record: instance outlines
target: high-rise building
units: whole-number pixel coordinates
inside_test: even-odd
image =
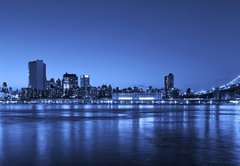
[[[174,88],[174,76],[171,72],[168,76],[165,76],[164,83],[165,95],[163,95],[167,98],[173,97],[174,95],[173,96]]]
[[[45,90],[46,86],[46,64],[41,60],[35,60],[37,61],[33,61],[28,63],[29,75],[28,74],[29,78],[29,88],[32,88],[38,90]]]
[[[62,84],[63,88],[63,96],[67,97],[75,95],[75,96],[78,94],[74,94],[74,91],[75,93],[78,87],[78,78],[76,74],[71,74],[65,73],[63,76]]]
[[[92,87],[90,85],[90,76],[85,74],[83,75],[81,75],[80,86],[81,86],[80,90],[80,94],[81,98],[90,98],[90,92]]]
[[[2,92],[4,93],[8,93],[8,87],[6,82],[3,82],[2,87]]]
[[[56,89],[56,98],[61,98],[63,93],[63,89],[62,91],[63,87],[62,86],[62,82],[59,78],[58,80],[57,78],[55,87]]]
[[[81,87],[84,88],[90,87],[90,76],[88,75],[81,75]]]
[[[48,98],[55,98],[56,96],[56,87],[55,89],[56,85],[55,81],[52,77],[51,79],[46,81],[46,89],[45,96]]]
[[[174,88],[174,76],[171,72],[168,76],[165,76],[165,81],[164,82],[165,86],[165,90],[170,90]]]
[[[56,84],[55,85],[55,81],[54,78],[50,78],[52,79],[46,81],[46,85],[45,85],[47,90],[52,89],[54,89]]]

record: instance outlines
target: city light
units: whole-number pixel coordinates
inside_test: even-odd
[[[139,100],[154,100],[154,98],[152,97],[139,97]]]
[[[78,75],[73,73],[74,74],[64,73],[62,79],[58,78],[55,82],[54,78],[47,80],[46,71],[46,64],[41,60],[28,62],[29,86],[18,91],[13,91],[12,88],[8,87],[7,82],[3,82],[0,95],[0,101],[8,103],[18,102],[29,103],[70,103],[81,103],[104,104],[151,104],[199,104],[206,103],[210,104],[217,103],[240,103],[237,101],[235,102],[236,97],[240,96],[240,91],[239,87],[240,79],[240,75],[225,85],[218,87],[211,88],[210,90],[202,90],[195,93],[192,89],[188,88],[186,92],[182,93],[179,89],[175,88],[175,76],[171,73],[164,77],[164,88],[155,88],[151,86],[146,90],[136,87],[130,87],[121,89],[112,87],[111,85],[93,86],[90,83],[90,75],[84,74],[80,76],[80,82]]]
[[[119,97],[119,100],[133,100],[133,98],[131,97]]]

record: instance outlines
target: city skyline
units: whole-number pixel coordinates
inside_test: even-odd
[[[175,73],[175,86],[185,91],[188,87],[197,90],[207,90],[225,83],[239,75],[238,63],[240,59],[238,44],[240,24],[238,16],[240,12],[239,8],[240,2],[232,0],[230,4],[223,1],[202,1],[182,3],[175,1],[168,2],[162,1],[108,1],[80,1],[60,2],[56,3],[49,1],[33,2],[28,0],[21,2],[15,1],[11,2],[3,1],[0,6],[0,20],[3,26],[0,27],[0,43],[1,47],[0,52],[2,62],[0,68],[0,82],[6,82],[14,88],[26,87],[28,79],[26,63],[32,60],[41,59],[47,64],[47,79],[54,78],[61,78],[64,72],[75,73],[79,76],[86,73],[91,75],[91,81],[94,86],[105,84],[110,84],[115,87],[141,86],[146,87],[150,86],[159,87],[164,87],[164,76],[170,73]]]
[[[36,59],[28,62],[28,73],[29,73],[27,77],[26,85],[22,86],[23,87],[19,86],[19,87],[13,84],[11,84],[5,80],[2,80],[3,83],[7,83],[9,87],[11,87],[15,89],[20,89],[26,87],[31,87],[30,84],[30,74],[30,69],[29,65],[34,62],[39,62],[44,64],[45,66],[46,80],[43,82],[46,82],[52,79],[56,80],[59,79],[61,80],[64,76],[64,75],[68,74],[72,75],[71,74],[75,75],[80,78],[78,85],[80,87],[82,87],[81,83],[82,79],[82,77],[89,77],[92,75],[90,74],[82,73],[70,72],[66,71],[65,73],[59,74],[62,76],[58,77],[54,77],[56,76],[49,77],[47,73],[48,73],[47,66],[48,66],[44,60]],[[183,92],[184,92],[189,88],[196,92],[204,90],[204,91],[213,90],[211,89],[218,87],[220,87],[224,84],[220,84],[216,86],[212,86],[208,88],[196,89],[189,87],[185,89],[182,89],[177,86],[174,86],[175,82],[175,77],[176,75],[173,76],[173,73],[169,72],[170,73],[166,73],[163,77],[162,75],[162,79],[159,85],[156,86],[152,85],[139,85],[132,83],[131,85],[127,86],[114,86],[113,84],[109,83],[106,82],[98,85],[91,84],[92,86],[111,85],[114,87],[124,88],[131,87],[137,87],[145,89],[149,88],[149,86],[153,86],[155,88],[159,88],[166,89],[166,79],[168,79],[168,77],[173,77],[173,85],[169,86],[171,87],[178,88]],[[227,80],[223,83],[225,84],[228,82],[234,80],[232,79],[228,79],[230,80]],[[94,82],[94,80],[90,82]],[[240,76],[238,75],[237,75],[238,77]]]
[[[71,98],[70,102],[95,103],[109,104],[112,103],[133,103],[137,104],[141,103],[162,104],[189,104],[189,99],[191,100],[191,104],[198,103],[213,104],[213,100],[217,103],[221,102],[238,103],[240,91],[240,76],[221,86],[212,88],[211,90],[203,90],[195,92],[189,87],[184,93],[184,91],[175,86],[175,77],[173,73],[170,73],[164,77],[164,87],[156,87],[150,86],[145,89],[137,86],[120,88],[122,87],[114,87],[110,84],[106,84],[95,86],[91,85],[90,80],[90,75],[86,74],[82,74],[79,78],[76,73],[65,73],[62,78],[54,79],[56,78],[46,79],[46,63],[42,60],[28,61],[28,86],[15,90],[6,83],[8,82],[3,82],[2,87],[0,87],[0,102],[31,102],[37,99],[44,99],[37,102],[57,102],[55,103],[64,102],[68,102]]]
[[[0,0],[0,162],[0,166],[33,165],[69,166],[74,165],[121,165],[125,166],[170,165],[240,165],[240,72],[239,68],[240,56],[240,0]]]

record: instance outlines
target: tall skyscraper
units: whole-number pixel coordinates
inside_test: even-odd
[[[82,75],[81,78],[81,87],[83,88],[90,87],[90,76],[88,75]]]
[[[174,76],[171,72],[168,76],[165,76],[165,81],[164,82],[165,86],[165,90],[170,90],[174,88]]]
[[[39,90],[45,90],[46,86],[45,87],[46,83],[46,64],[41,60],[35,60],[37,61],[33,61],[28,63],[29,75],[29,88],[31,88]]]
[[[55,84],[56,92],[56,96],[57,98],[61,98],[63,93],[63,89],[62,91],[63,87],[62,86],[62,82],[59,78],[57,81],[56,79],[56,86]]]
[[[65,73],[63,76],[62,84],[63,86],[63,96],[69,96],[74,95],[75,90],[78,88],[78,78],[76,74],[71,74]]]

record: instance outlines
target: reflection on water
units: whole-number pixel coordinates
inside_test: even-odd
[[[110,165],[178,165],[240,165],[240,106],[234,106],[143,106],[133,105],[129,106],[121,105],[0,105],[0,165],[78,165],[91,165],[95,164]]]

